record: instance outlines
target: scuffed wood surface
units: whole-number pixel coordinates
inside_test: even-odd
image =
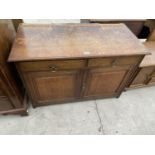
[[[138,55],[148,54],[148,53],[142,44],[130,31],[124,24],[105,24],[107,25],[99,24],[61,24],[57,25],[51,24],[45,25],[25,24],[21,24],[15,41],[8,61],[18,61],[39,60],[62,59],[84,58],[99,57],[115,56]]]

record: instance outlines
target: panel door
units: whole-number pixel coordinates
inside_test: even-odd
[[[128,71],[124,69],[117,70],[117,69],[106,71],[104,69],[100,68],[101,69],[97,68],[99,69],[94,69],[90,70],[87,77],[86,86],[84,93],[84,97],[87,98],[95,98],[107,96],[107,97],[114,96],[117,94],[117,90],[122,82],[124,78]]]
[[[69,71],[60,71],[52,72],[48,71],[40,72],[31,72],[25,73],[25,79],[29,94],[31,95],[32,99],[34,102],[34,106],[52,103],[62,102],[67,101],[71,101],[77,99],[79,96],[81,84],[81,80],[80,75],[81,77],[81,72],[77,70],[71,70]]]

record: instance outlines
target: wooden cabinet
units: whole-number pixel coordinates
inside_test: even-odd
[[[138,68],[138,66],[145,54],[148,54],[143,46],[131,32],[123,24],[101,25],[96,24],[92,25],[88,24],[74,24],[52,25],[32,25],[22,24],[19,29],[17,36],[8,61],[14,62],[18,70],[29,95],[33,102],[34,107],[51,104],[85,100],[109,97],[119,97],[127,84],[129,84],[133,74]]]
[[[129,56],[127,57],[121,57],[101,58],[97,58],[93,59],[93,58],[70,60],[43,61],[25,62],[17,62],[16,65],[22,77],[28,92],[33,102],[34,107],[48,104],[52,104],[64,102],[69,102],[78,100],[89,99],[93,99],[111,97],[118,97],[124,88],[130,78],[131,74],[136,66],[135,64],[139,63],[143,56]],[[117,63],[114,64],[114,60],[117,60]]]
[[[155,85],[155,79],[154,81],[155,77],[155,41],[148,41],[144,43],[144,44],[146,48],[151,54],[144,57],[144,58],[141,63],[137,72],[137,74],[130,86],[129,88],[135,88],[149,86]]]
[[[11,46],[15,37],[15,30],[11,20],[0,20],[0,114],[16,114],[27,115],[27,105],[26,103],[27,99],[24,95],[24,91],[21,84],[14,66],[13,64],[7,63],[7,58],[9,54]]]

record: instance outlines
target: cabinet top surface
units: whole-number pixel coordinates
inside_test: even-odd
[[[21,24],[18,29],[18,32],[15,40],[9,57],[9,61],[24,61],[39,60],[62,59],[86,58],[99,57],[118,56],[141,55],[148,54],[148,53],[144,46],[124,24],[64,24],[45,24],[47,25],[39,24]]]
[[[155,66],[155,41],[148,41],[144,43],[144,44],[147,49],[151,54],[152,55],[146,55],[142,61],[140,65],[140,67],[144,67]]]

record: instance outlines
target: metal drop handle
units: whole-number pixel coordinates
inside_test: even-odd
[[[114,59],[111,64],[113,68],[114,67],[115,67],[117,63],[117,59]]]
[[[50,71],[55,72],[57,71],[58,67],[53,65],[50,65],[49,68]]]

